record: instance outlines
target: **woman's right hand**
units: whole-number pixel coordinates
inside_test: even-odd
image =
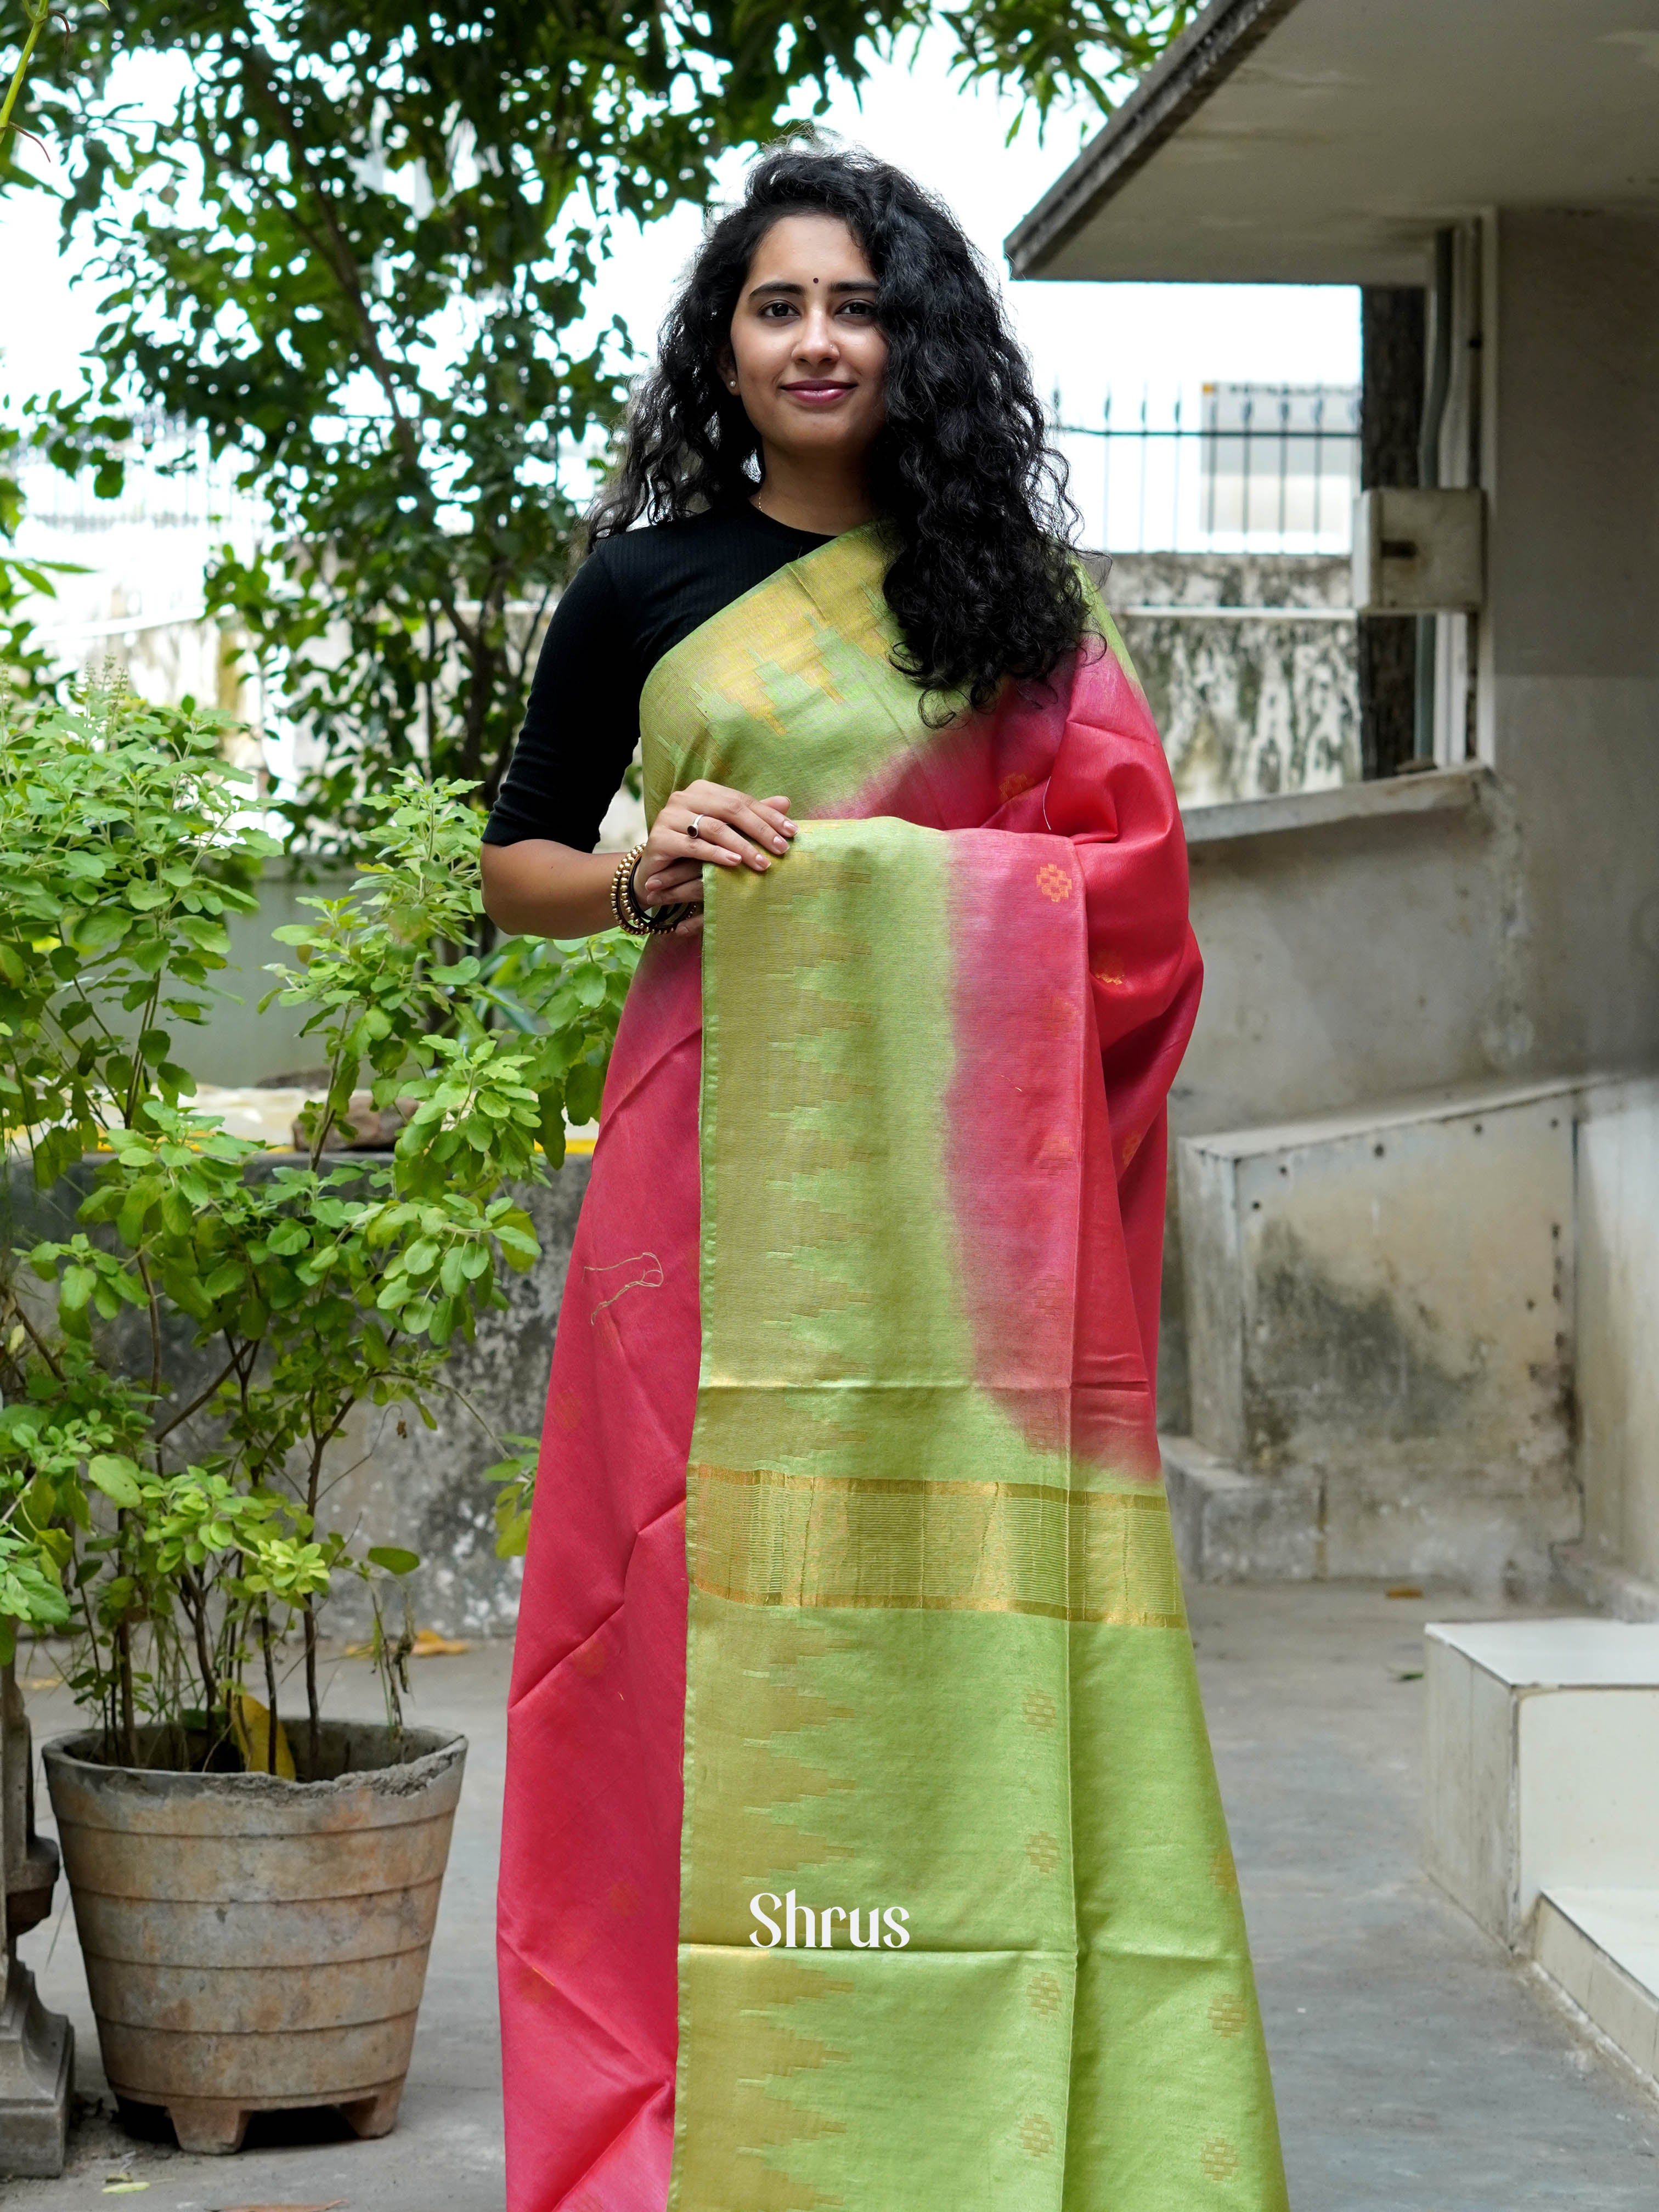
[[[647,907],[680,903],[701,906],[703,902],[703,863],[726,867],[748,866],[761,873],[770,866],[772,857],[786,854],[797,830],[787,813],[788,798],[781,794],[760,799],[710,781],[699,780],[670,795],[658,814],[634,874],[636,897]],[[689,933],[701,928],[701,917],[690,917],[680,927]]]

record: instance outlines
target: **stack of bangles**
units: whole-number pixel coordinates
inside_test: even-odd
[[[674,903],[647,909],[639,902],[635,886],[635,872],[647,848],[643,840],[622,855],[610,884],[610,903],[617,925],[628,934],[637,937],[672,933],[695,908],[687,903]]]

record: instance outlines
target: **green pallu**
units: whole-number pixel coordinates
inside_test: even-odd
[[[1230,1850],[1214,1783],[1161,1488],[1079,1472],[1030,1443],[972,1380],[945,1194],[945,1094],[951,1076],[945,837],[887,820],[813,826],[775,881],[718,880],[704,955],[703,1366],[688,1496],[691,1583],[675,2204],[687,2211],[944,2206],[1132,2212],[1282,2203],[1271,2100]]]
[[[804,820],[797,849],[764,878],[710,870],[703,962],[702,1368],[686,1496],[690,1600],[674,2162],[669,2205],[681,2212],[1276,2212],[1287,2200],[1237,1887],[1201,1713],[1124,1262],[1116,1194],[1133,1149],[1102,1090],[1095,1003],[1124,976],[1112,960],[1111,837],[1073,843],[1047,826],[1064,799],[1066,746],[1100,738],[1098,686],[1133,697],[1115,660],[1089,696],[1048,718],[1054,766],[1033,834],[900,820],[893,788],[842,801],[860,818]],[[891,753],[899,702],[909,708],[908,774],[939,750],[878,653],[839,643],[813,696],[820,722],[847,717],[864,758]],[[720,665],[775,672],[786,581],[706,626]],[[770,778],[742,762],[749,789],[799,788],[802,768],[781,748]],[[1119,848],[1131,842],[1128,801],[1102,802]],[[853,562],[846,540],[794,571]]]

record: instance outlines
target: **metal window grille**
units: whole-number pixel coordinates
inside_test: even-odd
[[[42,459],[27,458],[19,471],[27,528],[33,532],[105,533],[141,524],[152,528],[202,530],[234,535],[258,529],[265,519],[264,502],[236,483],[240,465],[234,456],[210,457],[205,435],[167,421],[141,421],[125,449],[125,471],[121,492],[111,500],[97,496],[92,471],[66,476]]]
[[[1069,421],[1058,390],[1053,402],[1052,435],[1070,467],[1072,496],[1083,514],[1083,542],[1113,552],[1218,551],[1345,554],[1351,549],[1352,516],[1359,470],[1358,391],[1348,386],[1212,383],[1202,386],[1194,410],[1188,394],[1176,392],[1158,402],[1144,388],[1137,403],[1108,391],[1098,425]]]

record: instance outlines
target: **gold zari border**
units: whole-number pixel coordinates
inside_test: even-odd
[[[691,1575],[697,1590],[747,1606],[1010,1613],[1076,1622],[1178,1629],[1186,1624],[1166,1501],[1161,1485],[1138,1491],[1068,1490],[1036,1484],[799,1475],[693,1464],[689,1471],[692,1497]]]

